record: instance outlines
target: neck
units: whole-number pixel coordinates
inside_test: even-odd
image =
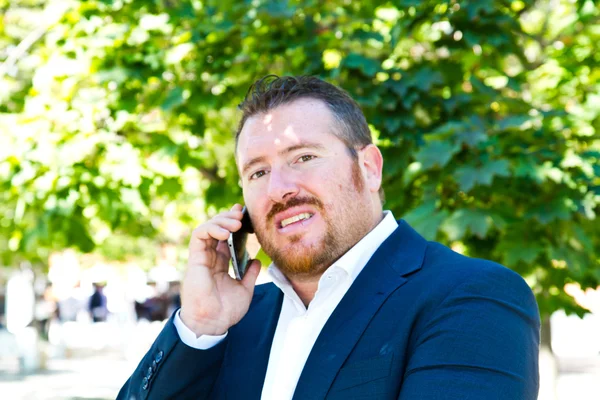
[[[310,303],[313,299],[318,288],[319,279],[321,275],[305,280],[297,280],[299,279],[290,280],[292,287],[303,303],[307,309]]]

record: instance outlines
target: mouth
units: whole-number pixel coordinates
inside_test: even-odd
[[[306,212],[304,212],[284,219],[280,221],[279,226],[280,228],[284,228],[290,225],[302,222],[312,218],[313,214]]]

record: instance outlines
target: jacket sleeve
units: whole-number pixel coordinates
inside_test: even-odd
[[[189,347],[182,342],[179,337],[171,317],[145,356],[120,391],[116,400],[185,399],[204,399],[208,398],[219,373],[227,344],[227,339],[207,350],[200,350]]]
[[[540,322],[537,304],[530,289],[520,276],[506,268],[491,264],[482,266],[482,272],[464,278],[435,309],[423,329],[419,333],[409,360],[399,396],[400,400],[418,399],[423,400],[469,399],[502,400],[506,399],[525,400],[537,400],[539,382],[538,361]]]

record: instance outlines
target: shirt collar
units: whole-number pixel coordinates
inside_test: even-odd
[[[328,270],[342,269],[350,278],[350,283],[354,280],[366,265],[368,261],[377,249],[389,236],[397,227],[398,225],[391,211],[387,210],[384,213],[384,217],[378,225],[366,235],[349,250],[344,255],[328,268]],[[268,273],[271,277],[275,285],[277,286],[286,294],[294,291],[289,281],[281,271],[272,263],[268,269]]]

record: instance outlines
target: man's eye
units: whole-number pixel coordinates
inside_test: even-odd
[[[251,175],[250,176],[250,180],[258,179],[259,178],[266,174],[267,173],[263,170],[261,170],[256,172]]]
[[[312,159],[317,158],[313,155],[304,155],[300,157],[299,156],[298,162],[303,163]]]

